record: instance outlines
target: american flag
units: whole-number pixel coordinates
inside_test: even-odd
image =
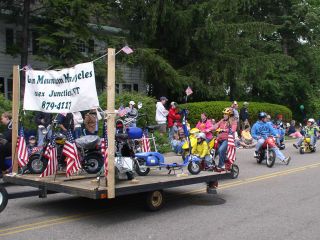
[[[227,156],[228,162],[229,164],[233,164],[234,160],[235,162],[236,154],[236,150],[234,138],[233,134],[230,131],[228,135],[228,139]]]
[[[148,133],[149,132],[145,131],[142,138],[142,152],[151,152],[150,139],[149,141]]]
[[[189,85],[185,91],[186,95],[188,96],[192,94],[193,92],[191,88],[190,87]]]
[[[104,121],[103,130],[103,134],[101,142],[101,151],[104,161],[104,174],[106,178],[108,174],[108,141],[107,136],[108,138],[107,127],[107,123],[108,122]]]
[[[53,134],[44,154],[44,158],[45,156],[48,160],[48,163],[46,168],[42,174],[39,176],[42,177],[49,176],[55,174],[57,171],[58,166],[57,151],[55,140],[56,136],[57,135]]]
[[[129,54],[133,53],[133,50],[128,46],[126,46],[124,47],[120,50],[127,54]]]
[[[127,114],[127,110],[125,109],[123,105],[122,104],[118,110],[118,116],[121,117],[125,116]]]
[[[22,126],[21,127],[19,133],[17,144],[17,151],[18,159],[18,163],[21,168],[26,166],[28,162],[28,150],[26,144],[26,142],[24,136],[24,130]]]
[[[66,172],[66,176],[68,177],[75,173],[77,173],[81,168],[81,166],[77,149],[71,130],[69,129],[66,134],[67,140],[64,145],[62,152],[63,155],[66,156],[67,167]]]

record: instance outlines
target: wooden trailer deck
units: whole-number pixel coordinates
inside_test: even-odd
[[[94,199],[100,199],[107,198],[107,189],[104,177],[100,178],[100,185],[95,175],[75,176],[71,178],[66,178],[64,174],[57,174],[55,181],[53,177],[40,178],[39,175],[25,174],[27,175],[4,175],[4,181],[10,183],[38,188],[45,192],[49,191],[53,192],[64,193],[72,195]],[[138,176],[132,181],[116,181],[115,188],[115,195],[118,196],[140,193],[176,187],[201,183],[207,183],[227,178],[231,178],[229,173],[201,172],[197,175],[191,175],[178,177],[172,174],[168,176],[167,171],[153,171],[147,176]]]

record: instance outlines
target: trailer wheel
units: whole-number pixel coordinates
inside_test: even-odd
[[[233,164],[231,168],[231,178],[234,179],[238,178],[239,173],[239,169],[238,165],[234,164]]]
[[[146,198],[146,206],[147,210],[152,211],[157,211],[161,209],[164,205],[164,195],[162,190],[158,190],[154,191],[147,193]]]
[[[2,212],[5,208],[8,202],[8,194],[5,188],[4,187],[0,187],[0,212]]]
[[[188,170],[192,175],[196,175],[200,173],[201,169],[200,164],[199,162],[191,162],[193,161],[189,162],[188,166]]]

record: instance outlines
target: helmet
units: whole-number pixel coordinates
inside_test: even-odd
[[[267,114],[264,112],[260,112],[258,115],[258,119],[260,120],[267,117]]]
[[[230,108],[226,108],[222,111],[223,113],[224,114],[231,116],[233,115],[233,110]]]
[[[192,128],[189,133],[192,134],[200,133],[200,130],[197,128]]]
[[[206,140],[206,136],[205,133],[201,133],[203,132],[197,134],[197,138],[200,138]]]
[[[313,125],[315,122],[316,121],[312,118],[308,119],[308,122],[311,122]]]

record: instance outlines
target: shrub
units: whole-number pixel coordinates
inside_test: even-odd
[[[180,108],[185,108],[189,110],[189,114],[188,119],[191,126],[196,124],[199,121],[201,113],[203,112],[207,113],[208,117],[218,120],[222,118],[222,110],[227,107],[230,107],[231,103],[227,101],[213,101],[211,102],[198,102],[183,104],[180,105]],[[275,104],[266,103],[250,102],[249,107],[249,111],[250,117],[249,121],[252,123],[256,121],[258,113],[262,111],[266,112],[273,118],[275,118],[277,114],[282,113],[284,121],[289,122],[292,118],[292,113],[290,109],[284,106]],[[238,102],[239,106],[239,112],[243,104],[242,102]]]

